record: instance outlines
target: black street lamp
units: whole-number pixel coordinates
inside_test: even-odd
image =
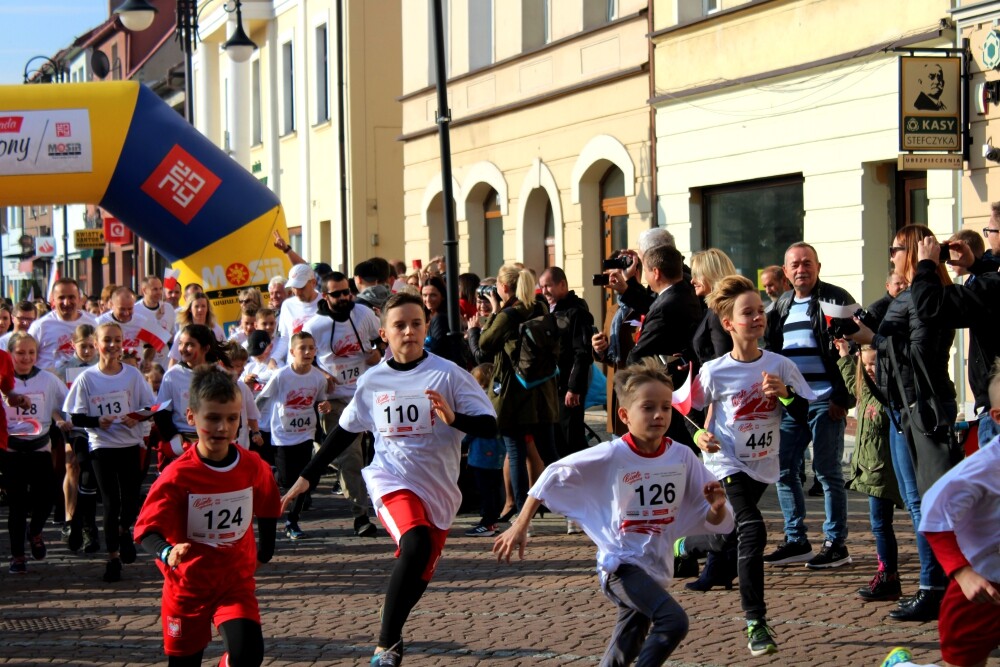
[[[23,83],[49,83],[53,82],[60,83],[67,80],[67,73],[65,68],[62,63],[45,56],[40,55],[30,58],[25,65],[23,77]],[[31,64],[39,60],[43,61],[40,65],[34,66]]]
[[[176,23],[175,38],[179,41],[185,57],[185,93],[186,117],[189,123],[194,124],[193,73],[192,55],[199,39],[198,32],[198,23],[199,13],[197,0],[176,0]],[[131,31],[143,31],[152,24],[157,8],[145,0],[126,0],[113,11],[120,19],[124,27]],[[237,26],[232,36],[223,45],[232,60],[243,63],[248,60],[257,46],[247,35],[242,25],[241,0],[233,0],[234,7],[230,10],[228,1],[221,6],[227,12],[236,12]]]
[[[33,57],[26,62],[23,75],[25,84],[44,83],[57,83],[68,82],[68,72],[63,63],[45,56],[40,55]],[[68,205],[63,203],[63,277],[69,276],[68,224]],[[33,68],[32,64],[39,60],[43,62],[38,66]]]

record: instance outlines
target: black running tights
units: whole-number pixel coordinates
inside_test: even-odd
[[[427,588],[428,582],[422,578],[431,556],[432,546],[429,527],[417,526],[404,533],[399,540],[400,555],[396,562],[391,575],[383,609],[378,645],[384,648],[390,648],[401,640],[403,627],[411,611]]]
[[[262,664],[264,653],[264,644],[261,627],[257,622],[247,619],[234,619],[223,623],[219,627],[227,656],[226,667],[257,667]],[[195,654],[187,656],[168,656],[168,667],[198,667],[202,664],[203,650]]]

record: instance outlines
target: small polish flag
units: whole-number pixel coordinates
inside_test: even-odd
[[[47,299],[50,304],[52,304],[53,293],[56,281],[60,279],[60,273],[59,264],[54,265],[50,275],[47,292]]]
[[[688,368],[688,374],[686,380],[679,388],[675,389],[672,395],[672,407],[684,415],[688,415],[692,406],[692,388],[693,364],[689,361]]]
[[[142,342],[152,347],[156,352],[160,352],[165,346],[170,338],[170,333],[158,325],[154,322],[145,322],[136,337]]]
[[[167,268],[164,272],[163,287],[168,290],[175,289],[178,283],[178,279],[180,275],[180,270],[178,270]]]

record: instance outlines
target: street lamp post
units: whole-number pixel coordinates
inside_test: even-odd
[[[190,124],[194,125],[194,108],[192,55],[199,39],[198,32],[199,13],[196,0],[176,0],[176,23],[175,38],[179,41],[185,57],[185,94],[186,118]],[[131,31],[143,31],[152,24],[157,8],[145,0],[126,0],[113,11],[118,15],[125,28]],[[227,12],[236,12],[237,26],[233,34],[223,45],[232,60],[239,62],[246,62],[257,47],[244,30],[242,22],[241,0],[233,0],[234,7],[230,10],[228,1],[221,6]]]
[[[28,60],[25,65],[23,77],[24,83],[60,83],[68,81],[68,71],[62,62],[54,60],[46,56],[39,55]],[[68,221],[68,204],[62,204],[63,252],[62,270],[64,278],[69,276]],[[38,66],[33,68],[33,63],[40,60],[43,62]]]

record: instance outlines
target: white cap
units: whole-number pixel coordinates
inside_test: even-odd
[[[293,266],[289,272],[288,279],[285,284],[285,288],[303,288],[311,280],[315,280],[315,274],[311,268],[305,264],[298,264]]]

